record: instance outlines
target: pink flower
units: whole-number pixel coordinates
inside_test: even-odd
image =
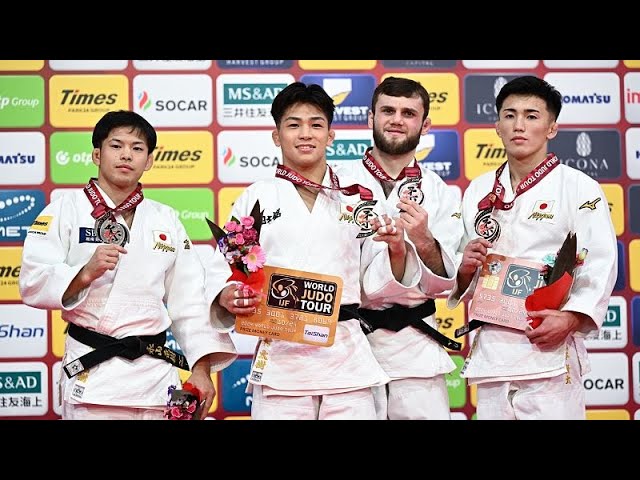
[[[244,257],[242,257],[242,261],[247,267],[250,272],[254,272],[263,267],[266,260],[266,256],[262,248],[258,245],[254,245]]]
[[[242,233],[237,233],[235,237],[235,243],[238,245],[244,245],[245,241],[245,239]]]
[[[171,417],[174,418],[181,418],[183,414],[181,408],[176,406],[172,407],[171,406],[170,413]]]
[[[231,233],[233,232],[240,231],[241,231],[240,225],[234,221],[230,221],[226,223],[224,229]]]
[[[186,409],[186,411],[190,414],[194,413],[197,407],[196,403],[195,401],[188,405],[188,406]]]
[[[250,244],[256,243],[257,239],[257,233],[255,229],[251,228],[247,229],[244,229],[246,230],[242,233],[246,243],[252,243]]]
[[[250,216],[244,216],[246,217],[241,217],[240,223],[245,227],[245,229],[251,228],[254,224],[254,218]]]

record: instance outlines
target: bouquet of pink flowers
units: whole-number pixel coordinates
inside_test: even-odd
[[[231,267],[232,273],[228,280],[239,281],[250,287],[255,291],[260,291],[265,283],[263,268],[266,259],[264,251],[259,243],[259,236],[262,223],[262,214],[257,200],[249,216],[244,216],[239,219],[233,217],[225,225],[223,230],[208,219],[206,219],[209,226],[220,250]]]
[[[169,398],[164,411],[164,417],[169,420],[191,420],[200,418],[198,414],[200,393],[198,389],[189,383],[185,383],[181,389],[177,389],[175,385],[171,385],[168,389]]]

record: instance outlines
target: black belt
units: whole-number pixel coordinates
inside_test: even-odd
[[[476,319],[470,321],[466,324],[459,328],[455,330],[454,334],[456,338],[463,336],[487,323]]]
[[[368,322],[361,314],[358,308],[359,304],[349,304],[345,305],[340,306],[338,321],[344,321],[352,319],[358,319],[360,323],[361,328],[365,334],[371,333],[374,329]]]
[[[461,344],[447,337],[423,321],[423,318],[433,315],[436,311],[434,299],[430,299],[422,304],[412,308],[399,305],[393,305],[392,307],[382,310],[359,309],[359,313],[374,330],[382,328],[394,331],[399,331],[408,326],[412,326],[433,339],[443,346],[452,350],[459,351],[463,348]]]
[[[75,340],[96,349],[68,363],[63,367],[67,376],[71,378],[80,373],[113,357],[118,356],[131,360],[135,360],[145,354],[164,360],[179,368],[188,370],[189,366],[185,356],[174,351],[164,346],[166,339],[166,332],[151,336],[131,336],[118,339],[92,331],[71,323],[68,329],[68,334]]]

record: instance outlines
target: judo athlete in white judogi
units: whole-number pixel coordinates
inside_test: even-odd
[[[332,99],[318,86],[296,82],[283,89],[273,101],[272,111],[277,127],[273,134],[274,143],[282,148],[284,165],[277,168],[276,178],[259,181],[248,187],[235,202],[231,214],[237,218],[248,216],[257,199],[263,212],[260,243],[266,254],[267,265],[342,277],[341,313],[349,306],[356,311],[361,299],[361,288],[372,295],[395,296],[398,291],[417,286],[420,275],[415,250],[405,242],[401,228],[396,228],[390,218],[376,219],[364,229],[346,214],[345,205],[358,203],[358,195],[348,196],[332,188],[335,184],[325,158],[326,146],[332,143],[335,133],[330,129],[334,108]],[[260,340],[255,357],[267,361],[258,365],[254,357],[250,381],[253,393],[252,419],[377,419],[371,387],[384,385],[389,379],[374,357],[357,316],[352,314],[351,319],[338,322],[334,345],[327,347],[277,340]],[[252,313],[259,299],[240,286],[227,286],[220,295],[219,304],[232,315]],[[378,231],[377,237],[356,238],[366,229]],[[342,187],[354,184],[348,178],[339,178]]]
[[[373,129],[374,147],[368,149],[362,161],[343,163],[337,174],[352,175],[358,183],[370,188],[387,215],[398,218],[404,227],[407,241],[414,245],[420,257],[421,277],[419,285],[412,289],[398,290],[394,296],[371,298],[364,294],[360,313],[377,328],[367,336],[377,360],[392,380],[386,385],[375,390],[379,419],[450,419],[450,410],[445,375],[456,368],[444,346],[459,350],[461,345],[437,332],[434,297],[453,288],[456,271],[456,252],[463,231],[457,195],[438,175],[416,162],[415,155],[421,136],[426,135],[430,128],[428,91],[419,83],[407,78],[387,77],[374,91],[368,126]]]
[[[170,207],[143,197],[139,179],[152,165],[156,134],[152,126],[135,112],[108,112],[96,125],[93,135],[93,159],[100,173],[81,191],[67,193],[44,208],[30,229],[25,240],[19,284],[24,303],[39,308],[60,310],[69,327],[65,345],[61,383],[62,415],[64,419],[162,419],[170,385],[181,387],[177,366],[186,369],[191,366],[189,381],[202,392],[202,417],[206,416],[216,393],[209,374],[230,364],[237,356],[230,335],[215,330],[209,316],[211,307],[204,302],[205,273],[204,268],[175,211]],[[165,332],[170,327],[185,356],[165,347]]]
[[[589,249],[585,263],[577,268],[568,300],[561,310],[550,309],[528,313],[530,317],[542,319],[540,326],[522,331],[485,323],[476,333],[462,374],[476,385],[478,398],[477,413],[479,419],[585,419],[585,396],[581,378],[590,369],[583,337],[602,326],[617,273],[617,246],[607,201],[599,184],[582,172],[561,164],[555,156],[547,153],[547,142],[557,134],[557,118],[561,109],[561,95],[555,88],[537,77],[528,76],[514,79],[503,87],[496,100],[499,117],[495,127],[506,148],[507,162],[496,171],[489,172],[473,180],[465,192],[462,207],[465,234],[460,246],[462,257],[455,289],[450,293],[450,306],[456,306],[461,298],[471,299],[481,267],[489,252],[549,264],[570,232],[576,232],[578,250]]]

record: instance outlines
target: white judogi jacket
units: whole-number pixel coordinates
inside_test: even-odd
[[[49,223],[39,230],[30,229],[24,244],[20,280],[20,290],[24,303],[42,309],[60,309],[64,320],[94,331],[117,338],[136,335],[156,335],[170,327],[191,367],[204,355],[218,353],[213,360],[212,371],[220,370],[233,362],[237,355],[229,334],[215,331],[209,316],[209,307],[204,300],[204,268],[175,211],[170,207],[146,198],[137,206],[130,233],[130,242],[125,245],[127,253],[121,254],[115,269],[107,272],[63,305],[62,297],[74,277],[89,260],[100,242],[93,234],[94,220],[91,216],[92,206],[81,189],[67,194],[48,205],[37,217]],[[166,405],[168,386],[180,384],[177,368],[160,359],[144,355],[134,361],[114,357],[70,379],[63,371],[61,381],[65,401],[108,405],[145,406]],[[89,352],[91,348],[67,336],[63,365]],[[115,205],[101,189],[102,196],[111,208]],[[116,214],[117,220],[126,227],[123,217]]]
[[[373,242],[370,238],[358,239],[359,227],[353,223],[339,220],[341,213],[341,203],[354,204],[359,200],[357,196],[347,197],[335,191],[320,190],[311,213],[293,184],[283,179],[274,178],[256,182],[247,188],[235,203],[231,214],[237,218],[248,216],[257,199],[266,216],[272,219],[261,226],[260,243],[265,251],[267,265],[337,276],[343,278],[342,304],[361,304],[360,281],[361,276],[364,291],[374,296],[393,296],[408,288],[415,288],[419,280],[418,260],[414,249],[408,244],[405,275],[401,283],[395,281],[390,266],[387,244],[383,242]],[[249,380],[255,384],[261,384],[263,395],[317,395],[353,390],[387,383],[389,378],[378,364],[357,319],[338,322],[334,345],[325,347],[271,339],[269,358],[259,381]],[[355,182],[341,176],[340,185],[345,186]],[[330,186],[328,169],[322,185]],[[259,342],[258,352],[265,342]]]
[[[493,215],[503,231],[490,252],[542,263],[547,255],[555,255],[569,232],[577,233],[577,249],[588,248],[588,254],[584,264],[576,269],[574,281],[568,302],[560,309],[580,312],[590,316],[594,323],[588,330],[570,335],[566,343],[552,350],[542,350],[530,342],[522,331],[486,324],[479,330],[469,353],[463,375],[473,383],[512,379],[528,379],[552,377],[566,372],[565,357],[567,353],[578,356],[582,375],[590,370],[583,337],[591,331],[601,326],[607,311],[609,299],[617,276],[617,244],[607,201],[599,184],[584,173],[570,167],[560,164],[536,185],[518,197],[513,208],[509,211],[494,209]],[[465,234],[459,248],[461,253],[469,241],[478,237],[473,226],[479,200],[492,191],[496,171],[490,171],[473,180],[464,194],[462,210]],[[504,201],[509,203],[514,198],[508,164],[499,178],[505,189]],[[448,299],[451,307],[458,305],[462,293],[455,288]],[[479,270],[462,298],[470,299],[477,283]]]
[[[455,261],[458,244],[463,232],[463,227],[459,215],[459,201],[454,191],[436,174],[427,168],[419,165],[415,160],[409,166],[420,166],[422,173],[421,189],[424,195],[424,200],[421,206],[428,212],[428,227],[440,245],[447,277],[443,278],[435,274],[420,260],[421,276],[420,283],[414,288],[397,291],[395,295],[383,297],[378,296],[374,298],[364,294],[362,307],[375,310],[383,310],[396,304],[411,307],[417,306],[432,298],[453,288],[457,270]],[[435,340],[410,325],[398,332],[384,329],[379,329],[367,336],[377,360],[392,379],[409,378],[428,378],[453,371],[456,367],[446,350]],[[397,181],[387,199],[381,184],[367,169],[361,161],[344,163],[337,172],[339,176],[346,175],[353,176],[358,183],[372,190],[381,212],[391,217],[399,217],[400,211],[396,206],[399,201],[399,189],[404,180]],[[435,315],[422,319],[437,330]],[[406,241],[412,243],[406,234]]]

